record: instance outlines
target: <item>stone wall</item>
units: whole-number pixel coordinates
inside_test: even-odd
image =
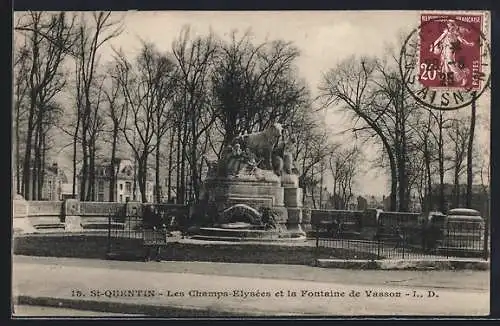
[[[399,225],[412,226],[416,226],[420,224],[422,214],[418,213],[396,212],[381,212],[379,216],[379,222],[386,226]]]
[[[115,214],[119,212],[125,207],[125,203],[109,202],[80,202],[80,212],[83,216],[87,216],[91,217],[92,216],[96,217],[107,216],[110,214]]]
[[[55,216],[59,217],[62,215],[63,211],[62,212],[64,201],[28,201],[28,216]],[[19,201],[14,201],[17,202]]]
[[[340,222],[358,220],[362,219],[361,218],[362,211],[333,210],[317,209],[311,209],[311,224],[317,224],[321,223],[334,222],[332,221],[337,220]]]
[[[79,232],[93,230],[105,230],[110,226],[113,228],[124,228],[126,221],[125,216],[136,215],[135,221],[142,219],[142,209],[145,204],[138,202],[119,203],[115,202],[81,202],[75,199],[68,199],[65,201],[26,201],[21,198],[15,198],[12,202],[13,228],[16,233],[53,232]],[[187,209],[179,205],[162,204],[162,209],[169,211],[175,215],[183,215],[187,214]],[[108,219],[112,216],[111,220]]]
[[[351,234],[362,239],[373,239],[377,231],[377,228],[382,224],[387,227],[396,226],[402,226],[407,231],[417,230],[420,224],[421,214],[417,213],[391,212],[379,212],[377,217],[377,212],[373,210],[359,211],[313,209],[311,209],[311,227],[313,230],[317,229],[321,231],[328,230],[330,225],[334,225],[335,221],[342,224],[343,232]]]
[[[65,201],[26,201],[21,198],[16,198],[12,201],[13,205],[13,227],[15,232],[22,233],[65,231],[73,232],[78,231],[83,231],[87,229],[106,229],[108,222],[108,218],[110,214],[116,215],[125,208],[126,203],[100,202],[80,202],[74,199],[69,199]]]

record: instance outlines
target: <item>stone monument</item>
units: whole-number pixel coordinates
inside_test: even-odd
[[[301,228],[302,216],[302,190],[298,185],[298,177],[289,148],[294,141],[284,134],[282,124],[276,123],[263,131],[238,136],[226,147],[220,160],[216,161],[206,161],[209,168],[207,177],[203,184],[203,191],[197,211],[204,215],[208,225],[190,229],[194,239],[216,240],[255,241],[270,240],[306,240],[305,234]]]
[[[16,194],[13,199],[12,211],[13,219],[13,233],[16,234],[31,233],[35,233],[36,231],[30,221],[28,217],[29,213],[29,204],[20,194]]]
[[[65,230],[72,232],[79,232],[83,230],[81,223],[80,204],[79,200],[75,199],[66,199],[64,203],[64,214]]]

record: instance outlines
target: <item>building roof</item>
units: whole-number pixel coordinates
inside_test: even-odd
[[[68,182],[67,176],[66,175],[64,171],[59,167],[57,163],[50,164],[52,165],[47,164],[45,168],[45,173],[57,176],[61,181],[61,182],[65,183]]]
[[[117,169],[117,178],[123,180],[133,180],[134,176],[134,161],[130,159],[116,158],[115,161],[115,166]],[[109,160],[103,160],[96,163],[95,168],[97,172],[100,177],[110,177],[112,172],[110,162]],[[149,181],[153,181],[153,174],[148,167],[148,171],[147,180]],[[79,177],[83,171],[80,169]]]

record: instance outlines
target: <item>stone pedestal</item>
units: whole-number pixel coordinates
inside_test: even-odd
[[[79,232],[83,230],[81,223],[80,206],[80,202],[75,199],[67,199],[64,203],[64,215],[65,231],[72,232]]]
[[[208,197],[208,202],[215,204],[219,213],[233,206],[240,204],[244,204],[258,210],[264,207],[272,208],[273,207],[284,207],[284,193],[283,189],[278,182],[269,182],[253,180],[240,180],[237,178],[218,178],[216,179],[210,179],[205,181],[205,187]]]
[[[287,228],[290,231],[304,233],[305,236],[305,234],[301,226],[302,220],[302,208],[298,207],[288,207],[287,209],[288,213]]]
[[[302,205],[303,207],[302,198],[302,189],[297,187],[295,183],[283,184],[284,190],[284,198],[285,206],[287,207],[288,215],[287,227],[289,231],[299,232],[305,234],[301,227],[302,217]]]
[[[293,188],[297,188],[299,187],[299,183],[298,176],[294,174],[287,174],[285,173],[281,175],[280,180],[283,187],[287,188],[289,187]]]
[[[285,206],[290,207],[302,207],[302,189],[300,188],[291,187],[289,188],[284,188],[284,200]]]
[[[14,219],[19,218],[27,218],[28,216],[28,203],[22,196],[18,195],[15,196],[17,197],[14,197],[12,210],[13,208],[13,217]]]
[[[215,220],[211,226],[201,227],[195,230],[193,238],[206,240],[243,241],[288,241],[305,240],[305,236],[296,222],[289,228],[290,219],[288,203],[296,207],[292,210],[293,220],[300,219],[300,204],[297,200],[297,189],[292,181],[287,200],[285,193],[286,189],[282,185],[280,179],[270,171],[261,172],[266,178],[255,176],[208,178],[203,184],[206,191],[207,205],[216,207]],[[276,226],[266,228],[265,215],[272,214]]]
[[[34,233],[35,230],[28,217],[29,207],[29,203],[20,195],[15,195],[13,202],[13,232],[19,234],[30,233]]]

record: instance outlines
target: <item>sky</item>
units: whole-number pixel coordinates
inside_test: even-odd
[[[264,12],[255,11],[249,12],[207,12],[163,11],[149,12],[129,11],[113,13],[115,19],[124,18],[124,32],[110,43],[114,48],[122,48],[126,55],[134,56],[140,47],[140,39],[152,42],[161,50],[168,51],[184,26],[189,25],[194,34],[206,35],[210,29],[220,37],[228,36],[232,30],[237,30],[240,36],[250,28],[257,44],[266,40],[281,39],[292,42],[301,50],[301,55],[297,61],[300,76],[305,79],[314,95],[324,73],[329,69],[335,67],[337,63],[354,54],[360,56],[365,55],[382,56],[388,44],[397,44],[398,39],[418,26],[420,13],[409,11],[306,11]],[[358,182],[357,193],[380,195],[388,193],[388,179],[384,172],[374,170],[362,176],[362,182]],[[348,120],[332,107],[323,117],[333,135],[349,127]],[[485,120],[489,120],[489,96],[483,96],[482,101],[478,106],[478,114]],[[481,133],[478,138],[489,147],[489,128],[478,128]],[[111,58],[112,52],[111,47],[106,47],[101,54],[102,63]],[[368,147],[365,151],[368,159],[373,158],[373,150]]]

